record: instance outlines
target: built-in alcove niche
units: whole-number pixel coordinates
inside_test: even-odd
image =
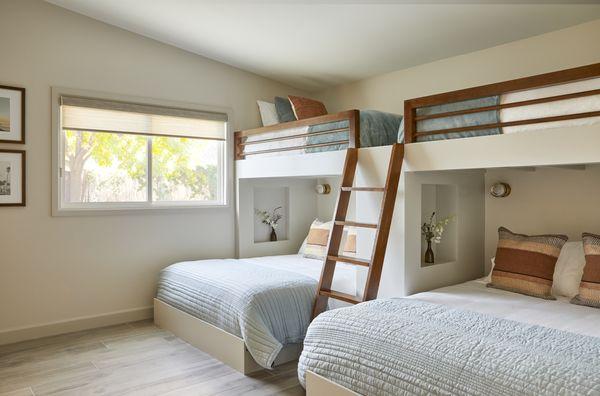
[[[432,214],[436,212],[435,221],[443,219],[450,216],[458,216],[458,189],[457,185],[445,184],[421,184],[421,224],[428,222]],[[427,247],[427,243],[424,237],[421,238],[421,267],[424,267],[455,262],[457,258],[457,252],[458,230],[457,223],[460,219],[456,217],[445,227],[445,229],[440,243],[432,242],[432,248],[435,258],[434,263],[425,263],[424,258]]]
[[[288,240],[289,228],[289,187],[270,186],[253,187],[253,194],[254,210],[265,210],[269,212],[278,207],[282,207],[279,211],[283,216],[278,225],[276,232],[278,241],[284,241]],[[254,243],[271,243],[270,239],[271,231],[270,227],[262,223],[260,218],[254,212],[254,223],[253,227]]]
[[[396,248],[388,246],[388,251],[396,251],[398,256],[403,258],[402,266],[403,273],[396,276],[398,280],[402,276],[404,294],[411,294],[472,280],[484,275],[484,258],[485,214],[485,186],[483,170],[450,170],[435,172],[406,172],[404,190],[399,190],[399,196],[404,205],[404,224],[397,224],[397,237],[400,242]],[[435,209],[440,219],[450,215],[456,215],[455,219],[448,224],[440,244],[433,244],[435,261],[433,265],[424,263],[424,255],[427,244],[421,233],[421,227]],[[386,269],[384,266],[383,280],[387,279]],[[402,220],[395,215],[395,219]]]

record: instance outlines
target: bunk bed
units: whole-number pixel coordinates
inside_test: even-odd
[[[600,63],[579,68],[406,101],[405,116],[396,128],[390,122],[382,135],[370,127],[365,111],[353,110],[318,117],[236,132],[234,138],[236,179],[307,176],[349,175],[355,171],[345,173],[349,152],[355,167],[358,160],[356,150],[362,147],[361,158],[392,158],[393,147],[402,147],[405,171],[489,168],[493,167],[587,163],[600,163],[598,121],[600,109],[564,114],[505,121],[490,118],[508,110],[572,100],[598,99],[600,88],[583,88],[576,92],[554,94],[545,98],[513,99],[507,95],[549,86],[593,79],[600,77]],[[287,261],[276,256],[253,259],[204,261],[169,267],[161,276],[161,284],[155,303],[155,322],[242,372],[247,373],[297,358],[301,346],[300,342],[310,319],[310,310],[317,287],[322,293],[333,287],[321,288],[323,261],[311,260],[312,276],[289,267],[287,273],[269,283],[259,279],[232,294],[227,308],[243,319],[245,309],[254,304],[269,304],[274,294],[285,301],[276,310],[287,315],[285,305],[294,305],[290,284],[297,285],[310,300],[303,299],[302,319],[296,324],[301,336],[282,342],[277,339],[272,328],[256,335],[266,334],[272,346],[267,352],[249,346],[242,324],[221,324],[222,314],[211,313],[211,302],[198,307],[198,300],[214,301],[230,287],[230,280],[247,281],[234,274],[241,265],[255,269],[257,274],[275,273],[278,269],[265,264],[268,260]],[[514,133],[501,133],[510,128],[542,124],[553,128]],[[220,293],[202,297],[194,291],[216,289]],[[552,123],[579,121],[586,118],[584,125],[557,125]],[[359,299],[347,297],[352,291],[340,295],[355,304]],[[352,178],[343,187],[349,193],[352,189]],[[448,117],[452,121],[441,126],[438,121]],[[379,252],[378,258],[381,266],[385,245]],[[354,260],[353,264],[370,265],[368,261]],[[398,177],[401,167],[390,167]],[[187,287],[187,304],[181,291]],[[380,267],[376,272],[375,284],[381,275]],[[225,272],[212,273],[217,265]],[[376,286],[370,294],[370,298],[376,297]],[[276,321],[282,318],[274,314],[271,319]],[[344,268],[347,264],[341,263],[335,268]],[[456,102],[468,102],[457,105],[449,105]],[[389,231],[389,221],[384,228]],[[340,221],[341,226],[350,222]],[[390,216],[382,216],[387,222]]]
[[[600,315],[597,308],[575,306],[565,298],[549,301],[488,288],[485,282],[473,281],[403,298],[385,298],[321,314],[310,324],[299,364],[299,379],[307,388],[307,395],[332,394],[340,395],[447,394],[595,394],[600,392],[600,377],[597,368],[600,363]],[[405,102],[405,115],[398,139],[405,141],[406,171],[477,169],[500,167],[545,166],[600,163],[600,63],[571,69],[409,100]]]
[[[361,120],[362,111],[354,110],[254,129],[235,132],[236,173],[238,178],[275,177],[318,175],[341,175],[343,158],[342,150],[347,147],[367,148],[364,152],[383,152],[392,142],[405,143],[405,171],[426,171],[571,164],[600,162],[600,156],[592,142],[600,143],[600,135],[597,131],[600,120],[600,63],[440,94],[405,100],[404,115],[397,131],[386,130],[384,140],[374,144],[365,144],[365,128]],[[278,156],[277,167],[272,167],[274,154]]]
[[[347,190],[339,196],[346,204],[338,204],[339,214],[331,225],[328,249],[325,260],[308,258],[301,255],[274,256],[221,260],[205,260],[172,264],[161,272],[155,303],[155,323],[242,372],[248,373],[297,359],[300,353],[303,339],[311,319],[311,312],[321,311],[340,303],[356,303],[355,298],[344,298],[357,295],[355,265],[366,265],[368,261],[341,255],[344,227],[349,225],[360,227],[360,223],[344,222],[357,160],[357,149],[363,141],[370,145],[392,144],[395,148],[391,157],[389,179],[395,183],[387,182],[388,191],[384,193],[384,205],[391,208],[382,212],[382,231],[378,233],[378,250],[371,268],[376,269],[382,265],[400,171],[402,145],[395,143],[400,117],[385,113],[349,111],[308,121],[298,121],[283,126],[288,129],[291,124],[296,137],[286,134],[281,138],[269,135],[276,127],[260,128],[261,139],[252,139],[254,132],[243,131],[236,134],[236,158],[263,156],[277,151],[288,152],[299,149],[295,146],[263,147],[284,140],[294,142],[298,137],[305,138],[301,151],[308,150],[311,155],[320,154],[317,150],[344,152],[347,160],[341,161],[345,174],[342,185]],[[379,274],[374,271],[366,297],[375,298]],[[374,125],[385,128],[389,133],[377,135]],[[307,133],[314,133],[323,142],[313,143]],[[249,151],[244,150],[251,143],[260,148]],[[328,280],[323,281],[323,268],[328,269]],[[336,289],[335,295],[325,294],[327,289]],[[367,224],[372,228],[379,228],[379,224]],[[340,301],[330,303],[330,297]],[[373,191],[385,191],[383,187]],[[314,305],[316,295],[319,303]]]

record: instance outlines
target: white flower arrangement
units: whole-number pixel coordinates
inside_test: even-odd
[[[453,215],[444,218],[434,223],[434,219],[436,215],[436,212],[433,212],[428,222],[424,223],[421,228],[422,234],[428,242],[432,241],[436,243],[440,243],[442,239],[443,234],[447,225],[457,217]]]
[[[276,229],[278,225],[278,222],[282,219],[283,215],[277,211],[283,208],[281,207],[277,207],[271,211],[262,210],[256,209],[255,211],[256,215],[260,218],[262,223],[269,226],[274,229]]]

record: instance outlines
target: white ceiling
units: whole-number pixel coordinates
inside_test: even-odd
[[[351,1],[308,2],[280,1],[260,2],[185,0],[46,0],[51,3],[168,44],[310,91],[465,53],[524,38],[600,18],[600,4],[596,1],[587,2],[596,4],[517,4],[450,4],[443,0],[435,4],[384,1],[375,3]]]

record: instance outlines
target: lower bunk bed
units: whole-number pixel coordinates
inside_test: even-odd
[[[297,359],[302,349],[302,342],[311,319],[311,314],[323,260],[307,258],[299,254],[241,259],[224,259],[191,261],[174,264],[161,271],[157,293],[154,303],[154,317],[155,323],[239,371],[246,374]],[[349,293],[356,293],[356,272],[353,266],[341,265],[334,281],[336,289]]]
[[[411,297],[375,300],[352,307],[326,312],[315,319],[308,330],[298,368],[300,382],[307,388],[307,395],[357,395],[442,394],[502,395],[532,394],[600,394],[600,314],[597,309],[569,304],[568,299],[559,297],[557,301],[544,300],[487,287],[484,281],[473,281],[418,294]]]

